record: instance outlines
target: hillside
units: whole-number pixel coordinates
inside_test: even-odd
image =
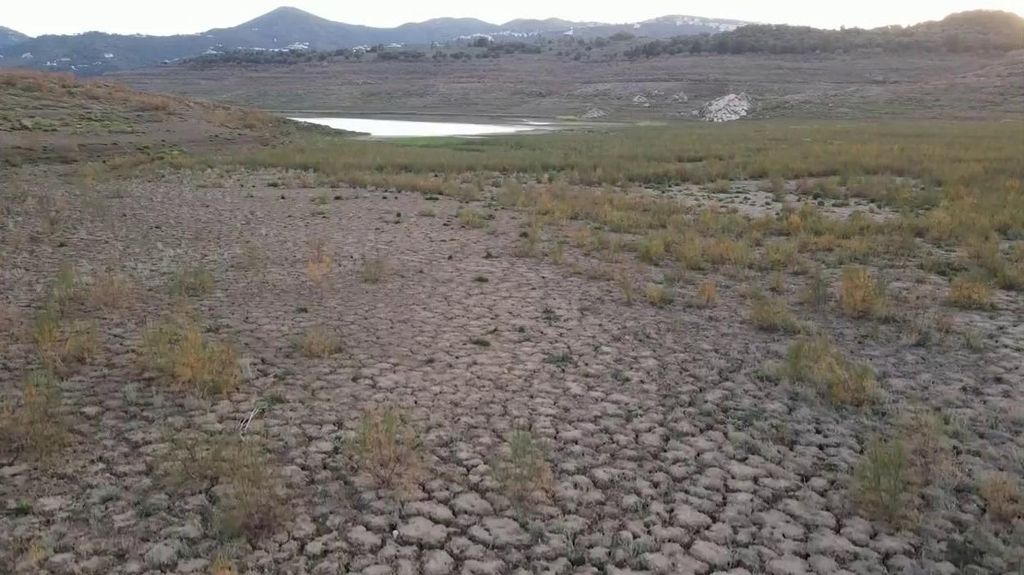
[[[30,37],[14,30],[1,26],[0,27],[0,47],[16,44],[30,39]]]
[[[0,70],[0,166],[20,164],[25,161],[68,162],[137,154],[147,155],[186,152],[220,152],[238,145],[248,145],[270,141],[293,129],[290,123],[260,112],[168,95],[138,92],[118,83],[76,80],[72,75],[19,70]]]
[[[77,74],[94,75],[113,71],[137,69],[212,52],[222,52],[240,49],[329,51],[366,45],[395,44],[425,46],[478,35],[513,38],[570,35],[589,39],[624,32],[636,36],[656,38],[683,34],[714,33],[740,26],[742,22],[682,16],[671,16],[639,23],[615,24],[572,22],[554,19],[542,20],[516,20],[500,25],[469,18],[440,18],[388,28],[377,28],[331,21],[295,8],[282,7],[232,28],[213,29],[199,34],[166,36],[119,35],[96,32],[72,35],[46,35],[35,38],[16,36],[17,42],[0,43],[0,66],[72,71]]]
[[[714,35],[681,36],[667,40],[656,40],[633,48],[627,55],[631,57],[650,57],[666,54],[699,53],[740,54],[751,53],[792,54],[846,52],[871,50],[889,53],[912,52],[1007,52],[1024,48],[1024,18],[1008,12],[992,11],[972,11],[953,14],[940,21],[924,23],[908,27],[891,26],[868,30],[858,29],[827,30],[804,27],[777,25],[751,25]]]

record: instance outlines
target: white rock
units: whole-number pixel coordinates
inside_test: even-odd
[[[704,105],[698,112],[698,116],[706,121],[713,122],[721,122],[737,120],[746,116],[750,112],[751,103],[747,95],[742,94],[730,94],[711,101]]]

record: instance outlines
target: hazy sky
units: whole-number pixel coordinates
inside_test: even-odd
[[[952,12],[982,8],[1024,12],[1024,0],[862,0],[851,2],[788,0],[717,0],[713,2],[689,0],[588,0],[420,0],[416,1],[260,0],[239,1],[205,0],[150,1],[146,0],[75,0],[37,1],[9,0],[0,12],[0,24],[31,35],[51,33],[72,33],[93,30],[122,33],[166,34],[199,32],[210,28],[234,26],[283,4],[295,6],[332,20],[376,26],[390,26],[442,16],[475,17],[498,23],[517,18],[538,18],[555,17],[576,20],[611,22],[629,22],[670,14],[678,14],[837,28],[841,26],[872,27],[891,24],[909,24],[940,18]]]

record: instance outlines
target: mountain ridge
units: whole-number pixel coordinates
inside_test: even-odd
[[[616,24],[549,19],[515,19],[502,24],[495,24],[472,18],[443,17],[386,28],[336,22],[294,7],[282,6],[233,27],[211,29],[201,33],[166,36],[127,35],[92,32],[70,35],[44,35],[32,38],[0,26],[0,66],[72,71],[79,74],[100,74],[113,71],[137,69],[199,56],[235,50],[307,50],[325,52],[362,46],[393,45],[424,46],[480,36],[530,38],[567,36],[587,40],[605,37],[641,38],[655,40],[715,35],[749,27],[751,22],[680,15],[668,15],[639,22]],[[893,29],[908,30],[930,26],[955,30],[973,21],[962,14],[986,13],[992,16],[987,26],[998,33],[1001,15],[995,12],[974,11],[952,15],[941,21],[918,24],[912,27],[883,27],[872,30]],[[807,27],[785,27],[797,31]]]

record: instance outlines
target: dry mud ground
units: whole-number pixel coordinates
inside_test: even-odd
[[[499,115],[510,117],[580,116],[595,106],[609,113],[608,120],[658,120],[688,118],[706,102],[730,93],[746,92],[754,101],[753,117],[838,118],[892,117],[959,118],[1019,118],[1024,107],[1022,78],[1024,51],[1002,55],[889,56],[880,54],[779,56],[759,55],[719,56],[682,56],[578,62],[548,54],[506,56],[497,60],[396,62],[340,62],[283,66],[222,66],[204,70],[186,66],[172,66],[119,74],[111,77],[141,90],[181,94],[268,109],[350,113],[415,112],[420,114]]]
[[[978,497],[969,492],[925,494],[934,510],[914,529],[897,529],[864,518],[851,506],[847,482],[873,424],[861,411],[835,409],[796,387],[760,377],[766,363],[783,357],[791,338],[750,328],[740,275],[715,272],[721,302],[707,309],[689,305],[701,273],[684,283],[671,306],[628,305],[615,283],[586,272],[606,265],[568,248],[564,264],[516,256],[524,215],[499,209],[486,229],[463,228],[455,216],[459,203],[416,194],[350,189],[281,189],[255,174],[216,188],[188,174],[101,184],[87,194],[53,168],[25,167],[14,178],[18,186],[59,191],[70,215],[60,242],[40,232],[30,200],[9,203],[15,226],[6,230],[0,293],[9,316],[25,322],[62,262],[73,262],[85,282],[109,267],[125,270],[138,287],[131,306],[118,312],[96,312],[79,303],[75,313],[99,320],[102,348],[97,360],[72,371],[61,384],[72,443],[51,467],[19,462],[0,467],[0,567],[19,573],[206,573],[217,556],[229,557],[241,573],[486,574],[525,573],[937,574],[1010,572],[1021,550],[988,519]],[[966,467],[1021,445],[1022,365],[1022,302],[1001,291],[996,312],[922,308],[923,315],[949,314],[957,330],[978,330],[985,349],[973,352],[952,335],[927,347],[907,345],[891,324],[867,326],[832,314],[825,319],[843,352],[874,365],[889,403],[942,408],[964,423],[958,459]],[[289,514],[268,537],[251,544],[220,541],[208,521],[218,491],[171,492],[160,483],[159,466],[175,434],[232,435],[258,405],[246,436],[263,440],[286,483]],[[192,302],[210,333],[234,342],[248,369],[238,392],[208,400],[174,389],[141,367],[137,351],[146,324],[173,310],[166,277],[185,263],[210,269],[216,287]],[[382,492],[353,468],[345,441],[365,409],[385,403],[401,405],[422,442],[424,468],[417,483],[401,497]],[[513,429],[531,429],[549,448],[555,485],[548,498],[527,511],[515,511],[494,480],[491,467]],[[308,327],[322,323],[340,332],[344,350],[329,359],[309,359],[297,352],[295,342]],[[13,335],[0,362],[1,386],[6,393],[34,362],[31,347]],[[333,259],[329,288],[320,293],[305,272],[311,240],[322,238]],[[360,281],[359,264],[366,257],[386,259],[388,272],[378,285]],[[894,284],[905,293],[935,291],[920,301],[942,301],[935,284]],[[800,278],[788,278],[787,292],[798,291]]]

